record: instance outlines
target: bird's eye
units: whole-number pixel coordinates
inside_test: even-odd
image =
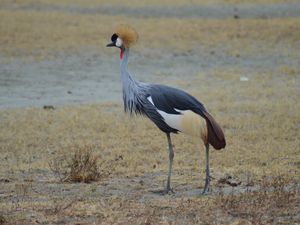
[[[118,35],[114,33],[111,37],[111,41],[114,42],[117,40],[118,36]]]

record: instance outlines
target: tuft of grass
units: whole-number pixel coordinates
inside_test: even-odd
[[[6,221],[3,215],[0,215],[0,225],[4,225],[6,222]]]
[[[101,175],[100,171],[98,166],[99,156],[94,155],[91,148],[88,145],[87,147],[79,149],[75,152],[70,161],[68,164],[69,169],[70,167],[70,172],[68,176],[66,178],[67,181],[76,182],[83,182],[88,183],[92,181],[97,181]]]
[[[98,181],[100,178],[107,177],[111,172],[112,168],[108,169],[105,162],[100,162],[100,156],[95,154],[92,145],[84,145],[75,149],[73,155],[69,157],[65,155],[55,158],[49,165],[51,171],[58,175],[61,181],[68,182],[80,182],[89,183],[94,181]]]

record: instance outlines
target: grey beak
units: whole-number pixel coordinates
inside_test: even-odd
[[[106,47],[114,47],[115,45],[116,44],[112,42],[112,43],[106,45]]]

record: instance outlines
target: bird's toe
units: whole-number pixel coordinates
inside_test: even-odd
[[[174,194],[175,193],[173,189],[172,188],[168,188],[163,191],[163,195],[172,194]]]

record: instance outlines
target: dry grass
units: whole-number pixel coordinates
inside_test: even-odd
[[[88,183],[93,181],[97,181],[101,175],[98,166],[98,161],[99,157],[93,155],[91,149],[80,149],[76,151],[68,164],[68,167],[70,167],[70,174],[64,179],[71,182],[83,182]]]
[[[196,88],[201,86],[201,90],[194,90],[193,94],[201,99],[225,129],[228,145],[225,151],[212,151],[211,162],[214,179],[212,184],[215,191],[220,190],[220,195],[203,197],[167,197],[156,197],[144,200],[151,189],[162,187],[167,169],[167,146],[165,136],[148,120],[141,118],[130,118],[121,113],[121,106],[113,104],[65,107],[48,110],[33,108],[18,110],[0,110],[1,124],[1,153],[0,177],[8,179],[9,183],[2,183],[6,198],[0,205],[1,211],[8,213],[8,221],[13,218],[17,209],[22,209],[23,214],[14,221],[26,220],[26,215],[36,208],[33,218],[43,215],[39,221],[51,221],[59,224],[59,218],[69,218],[70,223],[78,218],[87,223],[94,221],[100,224],[126,223],[143,224],[187,224],[228,224],[240,221],[255,224],[275,223],[281,224],[287,221],[296,221],[299,213],[299,164],[300,160],[299,149],[299,126],[300,118],[298,112],[299,105],[298,78],[294,74],[275,77],[271,74],[258,74],[245,83],[238,81],[239,74],[233,71],[217,70],[210,74],[202,75],[190,81]],[[90,186],[75,186],[65,183],[56,184],[60,177],[52,177],[47,163],[61,155],[72,155],[75,146],[85,146],[90,144],[96,152],[114,168],[106,179]],[[204,153],[202,145],[183,135],[174,136],[175,154],[173,185],[178,194],[180,186],[190,184],[195,188],[202,188],[204,175]],[[250,184],[260,191],[239,194],[239,186],[234,189],[234,195],[221,195],[223,187],[218,188],[217,180],[225,174],[229,174],[242,182],[242,186]],[[18,203],[10,202],[10,184],[19,179],[24,176],[25,187],[30,179],[32,187],[20,199]],[[45,203],[31,201],[42,194],[56,199],[54,203],[48,199]],[[40,184],[39,171],[42,167],[47,175],[43,179],[49,180],[50,184]],[[212,85],[221,85],[232,88],[222,88],[211,89]],[[58,208],[64,208],[68,206],[54,217],[53,212]],[[73,192],[80,193],[79,200],[73,197]],[[53,192],[48,192],[49,186],[59,189]],[[44,191],[40,190],[40,185],[48,187]],[[61,189],[69,190],[61,193]],[[152,176],[146,174],[161,174]],[[208,91],[212,95],[205,95]],[[31,189],[40,191],[35,193]],[[120,161],[114,160],[121,157]]]
[[[282,54],[288,52],[299,58],[299,51],[294,50],[294,46],[299,46],[300,26],[300,22],[299,18],[288,18],[267,20],[261,19],[245,19],[241,20],[227,19],[223,20],[205,19],[188,19],[166,18],[162,19],[150,18],[142,18],[128,17],[115,15],[113,16],[98,14],[91,15],[86,13],[72,13],[64,10],[60,11],[47,10],[43,11],[35,10],[24,10],[16,8],[13,12],[9,10],[0,10],[0,49],[2,54],[13,58],[20,57],[39,59],[43,59],[53,57],[58,53],[62,51],[66,53],[78,53],[83,50],[90,49],[94,49],[107,54],[110,50],[105,47],[109,40],[115,26],[121,22],[131,24],[139,31],[140,37],[140,42],[136,48],[137,50],[146,49],[159,49],[163,48],[169,51],[186,52],[193,50],[210,51],[215,48],[221,48],[230,55],[245,54],[254,54],[267,51],[276,54]],[[172,28],[176,27],[176,33]]]
[[[162,197],[145,202],[135,199],[130,199],[126,196],[114,196],[108,197],[104,195],[96,199],[92,198],[90,192],[84,191],[85,197],[56,197],[46,203],[24,201],[19,203],[19,211],[6,211],[5,221],[9,221],[9,224],[16,224],[35,223],[58,224],[63,222],[72,224],[75,223],[88,224],[92,223],[101,224],[186,224],[296,224],[299,220],[299,190],[298,185],[282,191],[281,184],[276,184],[276,177],[269,180],[272,190],[264,186],[264,182],[260,183],[262,187],[260,191],[240,194],[223,195],[222,193],[216,196],[210,196],[195,198],[189,198],[185,197],[179,198]],[[25,215],[30,213],[32,220],[26,219]],[[288,181],[283,179],[284,182]]]
[[[88,145],[84,145],[86,146],[76,148],[73,152],[75,153],[70,157],[70,153],[61,157],[55,159],[49,163],[50,170],[55,173],[59,176],[61,181],[76,182],[82,182],[89,183],[94,181],[98,181],[102,176],[109,174],[107,171],[103,171],[106,169],[100,165],[100,156],[94,154],[93,147]]]
[[[253,192],[249,192],[242,194],[235,194],[233,191],[231,195],[226,195],[220,194],[215,203],[217,205],[226,213],[235,217],[245,219],[253,224],[281,224],[286,222],[291,224],[296,223],[299,218],[296,216],[299,211],[296,206],[299,202],[299,188],[298,181],[293,181],[281,175],[278,175],[273,177],[265,177],[260,183],[260,188]],[[292,210],[288,210],[286,209],[294,206],[296,207]]]
[[[5,216],[0,215],[0,224],[2,225],[6,223],[6,221],[4,217]]]

